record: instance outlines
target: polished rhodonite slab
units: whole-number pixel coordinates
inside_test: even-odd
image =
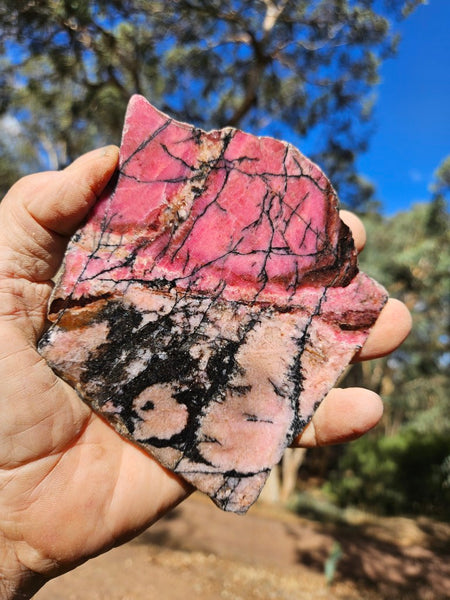
[[[124,127],[118,174],[69,245],[49,309],[50,328],[39,343],[39,350],[54,370],[77,390],[78,394],[122,434],[151,453],[159,462],[208,494],[223,509],[243,513],[255,501],[273,465],[279,461],[284,450],[309,422],[315,409],[363,343],[387,298],[384,289],[358,270],[352,235],[338,217],[336,192],[320,169],[289,144],[269,138],[259,138],[231,128],[207,133],[174,120],[153,108],[144,98],[135,95],[130,102]]]

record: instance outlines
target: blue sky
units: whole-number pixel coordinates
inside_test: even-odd
[[[400,25],[402,38],[396,57],[385,62],[381,70],[381,82],[378,88],[378,99],[375,111],[375,131],[370,141],[369,150],[358,161],[360,171],[376,185],[378,196],[382,203],[384,213],[389,214],[408,209],[413,203],[430,199],[428,187],[433,177],[433,173],[444,157],[450,153],[450,0],[429,0],[427,5],[419,6],[413,14]]]
[[[358,171],[376,184],[377,198],[381,201],[383,213],[389,215],[401,210],[406,210],[414,203],[430,199],[429,187],[435,170],[446,155],[450,154],[450,0],[428,0],[428,4],[419,6],[413,13],[397,27],[402,36],[397,55],[383,64],[381,68],[381,82],[376,90],[378,98],[374,113],[374,132],[369,141],[369,150],[358,158]],[[305,140],[290,140],[308,155],[308,146]]]

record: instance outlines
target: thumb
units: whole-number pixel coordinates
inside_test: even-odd
[[[30,213],[40,224],[53,232],[67,236],[71,235],[86,215],[110,179],[117,165],[119,149],[115,146],[107,146],[107,147],[92,151],[82,156],[65,169],[57,174],[58,178],[53,182],[52,197],[48,197],[50,189],[45,191],[46,200],[40,194],[29,198],[25,205]]]
[[[13,186],[0,205],[0,275],[12,277],[22,277],[36,282],[48,280],[54,275],[60,264],[67,242],[67,237],[72,234],[85,217],[107,184],[116,168],[118,159],[118,148],[114,145],[86,153],[61,172],[45,172],[24,177]]]

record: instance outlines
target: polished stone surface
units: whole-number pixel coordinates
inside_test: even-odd
[[[355,248],[349,230],[339,219],[336,193],[320,169],[289,144],[269,138],[259,138],[231,128],[208,133],[176,121],[156,110],[141,96],[131,98],[125,121],[118,174],[70,243],[48,312],[53,325],[40,342],[40,351],[55,371],[120,433],[147,450],[164,465],[206,493],[223,509],[243,513],[256,499],[272,467],[311,418],[316,408],[365,340],[386,299],[386,293],[377,283],[358,271]]]

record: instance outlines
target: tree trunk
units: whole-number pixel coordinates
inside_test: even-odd
[[[280,463],[273,468],[265,485],[260,496],[260,501],[270,504],[285,504],[294,491],[296,486],[298,471],[304,459],[307,450],[303,448],[287,448]]]

